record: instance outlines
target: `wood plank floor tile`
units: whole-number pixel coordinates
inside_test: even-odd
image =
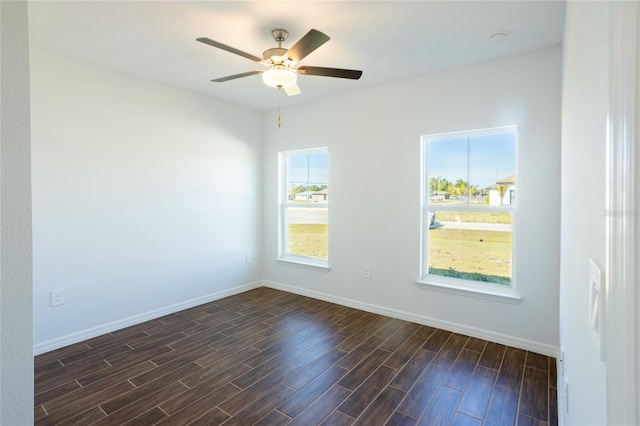
[[[167,418],[158,424],[165,426],[186,425],[213,410],[217,409],[216,407],[241,392],[241,390],[231,384],[227,384],[208,394],[198,399],[194,402],[186,406],[181,406],[179,410],[174,412]],[[163,407],[167,404],[163,404],[159,406],[164,412],[168,411]]]
[[[419,424],[422,426],[430,426],[449,425],[454,416],[457,404],[462,396],[462,392],[442,385],[436,394]]]
[[[451,367],[461,352],[468,339],[468,337],[457,334],[453,334],[447,341],[438,353],[436,357],[433,361],[433,364],[448,369]]]
[[[381,327],[378,323],[371,322],[367,324],[357,332],[348,337],[337,346],[340,349],[347,352],[351,352],[375,334]]]
[[[336,365],[332,365],[304,386],[299,389],[293,396],[280,404],[277,409],[291,417],[295,417],[312,402],[331,387],[346,374],[347,370]]]
[[[333,349],[322,356],[310,364],[289,375],[285,381],[286,384],[296,389],[299,389],[306,385],[316,377],[335,364],[344,357],[345,353],[337,349]],[[337,365],[335,366],[340,368],[341,370],[346,371],[347,370]]]
[[[75,417],[59,423],[57,424],[61,426],[81,425],[90,424],[106,417],[105,413],[98,407],[95,407]]]
[[[354,419],[339,411],[335,411],[329,415],[319,426],[348,426],[354,424]]]
[[[426,325],[421,325],[419,329],[417,330],[415,334],[427,340],[437,331],[437,329]]]
[[[476,351],[482,353],[484,350],[488,342],[485,340],[480,339],[472,337],[469,337],[469,338],[466,345],[465,345],[464,349]]]
[[[367,357],[385,340],[383,337],[374,335],[369,338],[359,346],[352,351],[342,359],[339,363],[340,366],[346,368],[351,369],[358,365],[359,363]]]
[[[242,375],[232,380],[231,383],[240,388],[244,389],[275,372],[281,369],[283,365],[289,362],[301,353],[299,350],[294,347],[289,347],[278,355],[252,369],[251,369]]]
[[[85,363],[100,361],[109,357],[126,353],[132,350],[125,342],[120,341],[113,344],[106,344],[100,347],[100,351],[96,351],[95,349],[88,349],[84,352],[75,354],[61,359],[60,362],[64,365],[68,365],[81,360]],[[138,335],[141,337],[147,336],[143,332]]]
[[[412,417],[402,413],[398,411],[396,411],[387,422],[385,426],[414,426],[417,424],[418,420]]]
[[[470,379],[475,369],[481,354],[477,352],[463,349],[453,365],[447,377],[444,382],[444,385],[461,391],[465,390]]]
[[[491,392],[494,386],[498,371],[477,365],[471,380],[458,408],[459,411],[472,417],[483,419],[491,396]]]
[[[243,359],[241,356],[235,357],[232,356],[219,360],[219,362],[204,368],[188,376],[183,377],[181,380],[182,383],[191,388],[195,387],[202,382],[218,377],[221,378],[215,380],[229,381],[238,376],[248,371],[250,367],[243,363]],[[245,355],[250,357],[256,352],[252,351],[248,351]],[[196,365],[200,365],[198,361],[196,361]]]
[[[491,368],[497,370],[500,368],[504,354],[507,346],[492,342],[488,342],[485,347],[484,351],[478,365],[488,368]]]
[[[524,370],[525,352],[521,350],[507,347],[497,380],[496,385],[501,386],[516,392],[520,391]]]
[[[34,420],[36,420],[36,421],[46,416],[48,414],[47,413],[42,406],[43,405],[36,405],[34,408]]]
[[[116,411],[100,421],[93,423],[92,426],[108,426],[116,424],[122,424],[127,422],[140,416],[148,416],[155,419],[156,417],[158,422],[168,417],[166,413],[159,409],[161,415],[158,415],[153,408],[179,395],[188,390],[186,386],[179,382],[175,382],[156,392],[127,405],[126,407],[121,407]],[[153,424],[151,423],[138,423],[141,424]],[[154,411],[153,413],[147,413],[150,411]]]
[[[298,343],[294,347],[303,351],[300,355],[295,358],[292,363],[300,367],[304,367],[315,361],[317,359],[334,348],[345,339],[340,336],[329,336],[319,341],[314,345],[303,350]],[[301,344],[305,342],[302,340]]]
[[[557,370],[556,359],[552,358],[549,358],[549,386],[555,388],[557,388]]]
[[[157,407],[155,407],[150,410],[128,421],[121,423],[122,426],[152,425],[158,424],[159,423],[168,417],[164,412]],[[115,423],[109,423],[112,425]],[[119,422],[115,424],[120,424]]]
[[[255,399],[260,398],[266,394],[279,384],[283,382],[287,376],[299,368],[289,364],[285,364],[279,369],[245,389],[234,397],[219,406],[223,411],[232,415],[232,416],[243,410],[246,406],[250,405]]]
[[[365,379],[372,373],[389,357],[390,353],[377,348],[374,352],[373,352],[339,381],[338,384],[348,389],[353,390],[360,386]],[[394,369],[388,368],[386,369],[390,371],[395,371]]]
[[[411,323],[406,323],[398,329],[384,342],[379,347],[390,352],[394,352],[408,339],[416,332],[419,327],[417,324]],[[379,332],[375,334],[380,335]]]
[[[338,324],[343,326],[341,330],[336,334],[338,335],[347,338],[359,332],[372,322],[370,316],[356,312],[342,319]]]
[[[386,365],[399,370],[414,356],[424,343],[425,339],[422,337],[414,334],[402,343],[385,362]]]
[[[108,415],[109,415],[139,400],[147,397],[162,390],[166,387],[176,382],[185,375],[188,375],[200,369],[200,367],[192,363],[170,373],[156,380],[149,382],[130,391],[122,394],[99,406]]]
[[[234,348],[227,351],[223,349],[218,351],[213,352],[197,359],[195,363],[203,367],[205,370],[210,369],[216,369],[223,368],[230,364],[240,362],[258,353],[259,351],[253,347],[239,348]]]
[[[305,426],[318,425],[329,415],[334,411],[336,407],[342,403],[351,393],[350,391],[338,385],[335,385],[296,416],[288,426]]]
[[[38,377],[35,377],[35,393],[40,394],[53,389],[68,382],[103,369],[110,367],[110,364],[103,360],[86,363],[76,363],[64,366],[41,373]]]
[[[37,406],[51,400],[53,400],[66,394],[76,391],[81,388],[80,384],[77,381],[73,380],[50,390],[36,395],[34,397],[34,404]]]
[[[84,353],[90,348],[87,344],[88,341],[85,341],[63,347],[54,351],[47,352],[34,357],[34,372],[36,376],[39,369],[50,364],[77,353]]]
[[[252,425],[265,416],[282,400],[287,398],[296,391],[291,388],[281,384],[276,387],[254,402],[241,411],[236,414],[225,423],[228,426],[241,426]]]
[[[74,404],[78,404],[79,401],[89,400],[97,395],[105,392],[109,393],[114,386],[123,385],[130,389],[134,389],[136,387],[126,380],[126,378],[119,375],[115,375],[113,376],[107,376],[102,380],[87,386],[82,387],[43,403],[44,409],[50,414],[56,412],[56,411]],[[114,397],[118,397],[120,395],[115,393]],[[123,389],[121,386],[119,389]]]
[[[268,288],[262,287],[106,334],[34,357],[34,424],[39,425],[86,425],[101,426],[124,425],[269,425],[386,425],[446,424],[450,426],[509,425],[557,425],[557,393],[555,360],[538,354],[442,330]]]
[[[280,412],[274,409],[271,412],[254,424],[254,426],[283,426],[290,422],[291,418]]]
[[[87,387],[99,382],[105,383],[112,382],[115,380],[124,380],[141,375],[158,367],[148,359],[139,361],[139,363],[131,363],[127,362],[101,369],[91,374],[85,375],[81,377],[77,377],[76,380],[82,387]]]
[[[484,420],[483,425],[487,426],[500,425],[513,425],[516,419],[518,400],[518,393],[508,389],[495,385],[491,398]]]
[[[292,335],[276,344],[267,347],[244,360],[243,363],[253,368],[258,366],[279,355],[290,348],[303,339],[303,337],[298,335]]]
[[[390,338],[394,334],[404,326],[408,326],[407,322],[395,318],[387,322],[381,329],[376,332],[376,335],[383,337],[386,339]]]
[[[558,426],[558,404],[557,389],[554,387],[549,387],[549,426]]]
[[[406,393],[391,387],[386,387],[373,401],[369,406],[358,418],[354,425],[360,425],[367,426],[378,423],[379,424],[384,424],[393,414]]]
[[[402,391],[408,392],[429,365],[435,356],[435,352],[428,351],[420,348],[415,355],[406,363],[392,381],[390,385]],[[392,364],[390,363],[391,356],[385,363],[385,365]]]
[[[455,415],[451,424],[451,426],[481,426],[482,422],[477,419],[458,412]]]
[[[45,405],[44,407],[48,414],[47,416],[38,420],[35,424],[59,424],[65,421],[76,417],[97,406],[133,389],[133,385],[127,382],[124,382],[117,385],[86,396],[85,397],[69,401],[62,405],[57,405],[48,403],[48,407]]]
[[[526,361],[525,366],[535,368],[544,371],[549,371],[549,357],[531,352],[527,352],[526,357]]]
[[[526,415],[546,422],[548,419],[548,376],[547,372],[531,367],[526,367],[524,373],[524,378],[523,378],[519,408],[519,412]]]
[[[450,337],[451,337],[452,333],[448,331],[437,329],[425,343],[422,348],[434,352],[439,352],[442,347],[443,347]]]
[[[433,365],[430,365],[417,380],[415,384],[397,410],[416,418],[420,418],[435,395],[447,374],[447,370],[445,368]]]
[[[519,414],[517,418],[517,426],[548,426],[549,424],[548,422],[533,418],[523,414]]]
[[[200,417],[193,421],[189,423],[188,422],[189,426],[215,426],[220,425],[230,418],[228,414],[217,408],[214,408]]]
[[[174,397],[159,406],[165,412],[170,415],[180,410],[186,405],[205,397],[226,384],[233,378],[245,371],[249,370],[249,367],[239,364],[229,369],[219,371],[217,375],[212,376],[200,382],[195,386]],[[242,389],[236,386],[240,390]]]
[[[353,418],[357,418],[378,395],[384,389],[395,374],[396,370],[382,365],[369,376],[337,409]]]
[[[194,362],[197,358],[197,354],[192,354],[195,356],[189,357],[181,357],[149,370],[150,371],[136,370],[135,373],[129,376],[132,383],[138,387],[142,386],[147,383],[161,378],[183,368],[188,365],[194,372],[202,370],[202,367]],[[132,369],[136,369],[137,366],[133,366]]]

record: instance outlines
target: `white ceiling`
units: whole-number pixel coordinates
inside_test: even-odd
[[[33,46],[57,52],[94,64],[229,101],[259,110],[273,109],[277,105],[278,91],[264,85],[259,75],[221,83],[209,82],[214,78],[264,68],[260,64],[195,41],[196,37],[207,37],[258,56],[266,49],[277,46],[270,33],[273,28],[286,28],[290,34],[283,47],[289,48],[311,28],[327,33],[332,39],[301,61],[301,65],[357,69],[365,71],[358,81],[314,76],[300,76],[298,82],[303,94],[292,97],[282,96],[282,105],[287,106],[411,78],[518,53],[561,44],[564,24],[564,1],[475,1],[137,1],[31,1],[29,5],[30,41]],[[489,40],[490,34],[506,29],[511,33],[505,42],[496,45]]]

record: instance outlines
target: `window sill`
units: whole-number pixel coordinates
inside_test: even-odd
[[[279,257],[275,259],[276,261],[301,267],[314,270],[325,272],[329,272],[330,268],[327,261],[315,260],[310,258],[300,257],[288,256],[286,257]]]
[[[471,281],[459,280],[447,280],[440,277],[436,278],[425,277],[421,280],[415,281],[418,286],[422,288],[479,298],[512,304],[518,304],[521,300],[521,296],[512,288],[502,288],[498,286],[475,283]]]

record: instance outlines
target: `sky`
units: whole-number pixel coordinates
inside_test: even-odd
[[[515,135],[510,132],[501,134],[465,137],[454,139],[437,139],[429,141],[428,152],[428,179],[442,177],[451,182],[462,179],[482,188],[495,184],[497,180],[516,174],[516,148]],[[288,153],[288,180],[291,187],[309,183],[317,185],[328,184],[328,151],[311,151],[311,152]]]
[[[297,186],[297,183],[308,183],[317,185],[328,184],[328,151],[315,151],[313,152],[290,153],[288,156],[288,165],[287,178],[288,182],[296,182],[293,186]]]
[[[455,139],[430,140],[428,148],[428,179],[441,177],[453,182],[462,179],[481,188],[495,184],[497,180],[516,174],[516,150],[515,135],[508,133],[494,135],[466,137]]]

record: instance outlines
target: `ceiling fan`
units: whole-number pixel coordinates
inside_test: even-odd
[[[289,96],[296,95],[302,93],[296,83],[298,74],[303,75],[320,76],[351,79],[358,80],[361,76],[363,71],[357,70],[320,67],[312,66],[301,66],[295,67],[301,60],[325,43],[330,39],[327,35],[313,28],[289,49],[283,48],[282,44],[287,38],[289,34],[286,29],[274,29],[271,33],[278,46],[264,51],[262,58],[205,37],[197,38],[198,41],[260,63],[268,67],[267,69],[250,71],[210,80],[214,82],[223,82],[254,75],[261,74],[264,83],[269,86],[280,89],[284,88]]]

